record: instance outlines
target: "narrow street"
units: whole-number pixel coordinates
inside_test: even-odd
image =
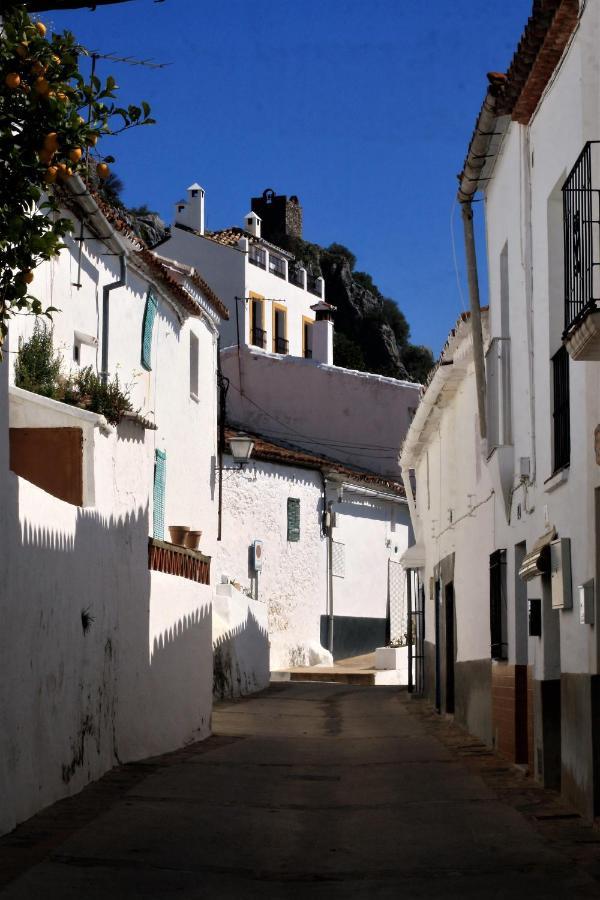
[[[0,895],[7,900],[131,898],[306,898],[525,897],[533,899],[599,896],[600,834],[560,805],[557,796],[544,792],[478,743],[397,688],[278,683],[259,696],[216,707],[213,738],[180,752],[116,771],[74,798],[55,805],[0,841]]]

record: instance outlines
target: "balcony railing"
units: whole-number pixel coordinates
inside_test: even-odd
[[[253,325],[251,332],[251,341],[252,345],[265,349],[266,339],[266,331],[259,327]]]
[[[591,310],[595,310],[600,297],[600,190],[594,186],[600,174],[600,142],[593,141],[586,144],[563,186],[564,259],[565,275],[565,332],[567,332]]]
[[[248,258],[250,263],[261,268],[266,270],[266,251],[255,246],[251,245],[249,252]]]
[[[311,293],[321,298],[321,289],[319,281],[318,276],[314,276],[307,274],[307,290]]]
[[[286,276],[285,271],[285,264],[284,260],[278,257],[269,254],[269,271],[276,276],[280,278],[285,279]]]
[[[289,282],[301,288],[304,288],[304,277],[303,273],[300,268],[290,264],[288,267],[288,278]]]
[[[150,537],[148,547],[148,569],[181,577],[207,585],[210,584],[210,567],[211,559],[198,551],[191,550],[154,538]]]
[[[274,349],[276,353],[281,354],[288,354],[289,348],[289,342],[287,339],[280,337],[276,337],[274,340]]]

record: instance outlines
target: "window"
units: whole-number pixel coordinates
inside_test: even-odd
[[[497,660],[507,660],[507,591],[506,568],[506,550],[498,550],[490,555],[490,621],[491,643],[491,658]]]
[[[313,354],[313,321],[303,317],[303,354],[304,358],[312,359]]]
[[[597,302],[600,298],[600,255],[598,247],[598,227],[600,219],[600,200],[598,192],[597,172],[600,161],[600,144],[596,141],[587,142],[563,186],[564,264],[565,311],[564,326],[566,331],[589,312],[596,309]]]
[[[290,542],[298,542],[300,539],[300,500],[296,498],[288,498],[287,503],[287,540]]]
[[[286,275],[286,270],[285,261],[281,258],[280,258],[271,254],[269,256],[269,271],[273,274],[280,278],[285,279]]]
[[[553,470],[556,471],[570,464],[570,411],[569,388],[569,355],[564,345],[552,356],[553,380]]]
[[[141,362],[143,367],[150,371],[152,368],[152,346],[153,326],[157,308],[157,303],[155,298],[150,290],[147,296],[143,320]]]
[[[277,304],[273,304],[273,352],[283,354],[288,354],[287,325],[287,309]]]
[[[266,339],[266,332],[264,326],[264,306],[262,298],[254,297],[251,293],[250,308],[250,341],[252,345],[265,349]]]
[[[198,379],[199,357],[199,344],[198,337],[192,332],[190,332],[190,393],[194,399],[198,397],[199,390]]]
[[[165,496],[166,474],[166,452],[158,449],[155,452],[154,482],[153,497],[153,536],[160,540],[164,540],[164,516]]]
[[[506,337],[492,338],[486,357],[486,411],[488,430],[488,447],[490,454],[495,448],[512,444],[511,378],[510,359],[510,339]]]
[[[251,244],[249,251],[249,255],[248,257],[250,263],[259,267],[266,270],[266,252],[255,244]]]

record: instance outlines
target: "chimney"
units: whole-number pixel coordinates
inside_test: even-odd
[[[187,190],[187,201],[181,200],[176,204],[175,217],[175,224],[183,226],[204,235],[205,227],[205,190],[198,184],[194,182]]]
[[[336,308],[322,300],[310,307],[315,313],[315,322],[313,326],[312,355],[313,360],[329,365],[333,365],[333,313]]]
[[[244,230],[255,237],[261,237],[261,230],[262,220],[256,213],[251,211],[246,216],[244,222]]]

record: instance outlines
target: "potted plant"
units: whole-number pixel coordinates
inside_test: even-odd
[[[169,526],[169,531],[172,543],[177,545],[184,546],[184,543],[186,535],[189,531],[189,526],[173,525],[175,526]]]
[[[187,549],[194,550],[198,550],[199,544],[200,539],[202,535],[202,531],[196,530],[188,530],[184,537],[183,541],[184,545]]]

